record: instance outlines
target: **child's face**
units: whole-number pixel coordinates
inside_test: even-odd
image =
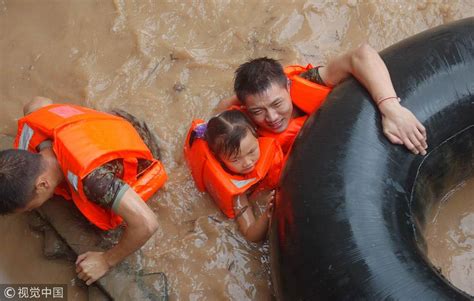
[[[251,132],[248,130],[246,136],[241,140],[240,145],[240,152],[236,155],[229,158],[225,158],[221,157],[221,159],[228,169],[235,173],[240,174],[246,174],[251,172],[255,168],[256,164],[259,159],[260,155],[259,143],[257,138],[253,136]]]

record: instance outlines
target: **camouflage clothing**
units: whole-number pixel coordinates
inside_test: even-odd
[[[125,182],[121,180],[124,171],[122,159],[115,159],[95,169],[83,179],[83,189],[86,196],[89,200],[107,209],[116,209],[117,206],[123,195],[129,187]],[[151,151],[155,158],[159,160],[159,149],[155,138],[145,123],[140,121],[132,115],[123,111],[113,111],[112,114],[122,117],[131,123],[142,139]],[[139,174],[151,164],[150,160],[138,159],[138,167],[137,173]],[[51,141],[45,141],[37,148],[40,150],[48,147],[52,147]]]
[[[105,164],[97,168],[84,178],[83,183],[84,193],[88,199],[106,208],[115,210],[124,193],[129,187],[125,182],[120,179],[123,177],[123,163],[121,159],[116,159]],[[142,139],[151,151],[155,158],[159,160],[159,150],[156,139],[149,129],[146,123],[140,121],[134,116],[124,111],[118,110],[113,110],[112,114],[122,117],[131,123]],[[149,160],[139,159],[138,164],[138,175],[152,163]]]
[[[102,207],[110,209],[117,198],[122,196],[128,188],[127,184],[121,180],[123,173],[123,165],[122,160],[118,159],[109,162],[95,169],[83,179],[83,187],[84,193],[88,199],[102,206]]]
[[[102,207],[115,210],[119,200],[120,200],[125,192],[129,187],[125,182],[120,179],[123,177],[123,163],[121,159],[115,159],[95,169],[83,179],[83,187],[86,197],[90,200],[102,206]],[[138,162],[138,173],[142,172],[145,168],[149,166],[151,162],[147,160],[139,159]]]
[[[311,69],[300,74],[299,76],[312,82],[322,85],[326,86],[320,75],[319,70],[322,66],[317,66],[319,67],[311,68]]]

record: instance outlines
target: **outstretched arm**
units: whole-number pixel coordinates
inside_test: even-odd
[[[273,206],[274,190],[266,195],[266,210],[260,215],[258,219],[255,218],[253,211],[249,203],[247,196],[244,194],[234,197],[234,210],[237,216],[236,219],[239,229],[245,238],[250,241],[254,242],[258,242],[264,239],[268,230],[269,222]]]
[[[326,84],[330,86],[334,86],[349,76],[352,75],[368,90],[379,109],[382,115],[382,123],[384,133],[391,142],[397,144],[403,144],[411,151],[416,154],[426,154],[427,145],[425,128],[409,110],[400,105],[396,97],[397,95],[392,84],[388,70],[385,64],[378,53],[373,48],[365,44],[355,49],[348,52],[330,61],[327,66],[319,68],[321,77]]]
[[[127,226],[118,244],[111,249],[105,252],[87,252],[77,257],[76,264],[76,270],[79,278],[85,281],[88,286],[103,276],[114,266],[145,244],[157,229],[158,225],[155,214],[137,194],[133,189],[129,188],[124,194],[115,212],[127,222]]]

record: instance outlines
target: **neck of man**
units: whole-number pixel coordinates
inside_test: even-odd
[[[50,178],[52,183],[51,184],[55,187],[64,181],[64,176],[63,174],[59,163],[54,152],[53,152],[52,148],[47,148],[45,149],[40,151],[40,155],[42,156],[43,161],[45,165],[46,171]]]

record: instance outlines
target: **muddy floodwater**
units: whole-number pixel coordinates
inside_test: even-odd
[[[428,217],[425,227],[424,235],[428,247],[427,254],[432,263],[440,270],[443,275],[455,285],[465,291],[474,296],[474,178],[461,183],[446,195],[432,211]]]
[[[349,0],[331,1],[218,1],[72,0],[0,0],[0,121],[0,134],[14,136],[22,106],[34,96],[41,95],[55,100],[87,106],[100,110],[123,109],[146,121],[159,138],[163,159],[169,178],[165,186],[148,203],[158,217],[160,229],[141,250],[139,268],[145,273],[163,272],[167,275],[170,300],[266,300],[271,298],[268,245],[248,243],[238,232],[235,224],[220,213],[207,195],[197,191],[183,159],[182,144],[190,122],[193,118],[209,118],[217,102],[232,95],[233,70],[249,58],[267,56],[280,59],[283,64],[323,64],[328,58],[366,41],[379,51],[398,41],[431,27],[474,15],[473,0],[419,1],[404,0],[394,1],[377,0],[367,1]],[[454,232],[472,239],[474,208],[459,206],[453,209],[458,213],[444,217],[452,222]],[[458,263],[458,251],[468,250],[464,258],[473,266],[472,243],[467,240],[460,249],[447,249],[454,269]],[[8,267],[2,264],[1,282],[30,281],[24,271],[8,272]],[[18,244],[2,244],[1,257],[17,262],[25,260],[16,252]],[[28,236],[21,227],[17,227],[18,235],[29,245],[37,244],[37,238]],[[65,266],[62,283],[70,284],[72,277],[70,266]],[[0,224],[1,231],[11,231],[7,222]],[[79,293],[72,300],[84,300],[86,295]],[[470,280],[472,290],[472,271],[469,280],[461,276],[460,284]],[[43,277],[45,283],[55,276],[49,273]],[[39,255],[24,255],[33,262]],[[438,223],[444,218],[439,214]]]
[[[0,239],[0,244],[2,248],[0,259],[0,283],[19,283],[28,284],[32,283],[51,284],[68,284],[68,292],[70,300],[87,300],[86,290],[76,282],[74,267],[67,261],[63,259],[47,260],[43,255],[43,238],[35,232],[29,230],[28,223],[28,214],[11,216],[0,219],[0,228],[2,232]],[[0,291],[0,299],[3,300],[3,292]]]

